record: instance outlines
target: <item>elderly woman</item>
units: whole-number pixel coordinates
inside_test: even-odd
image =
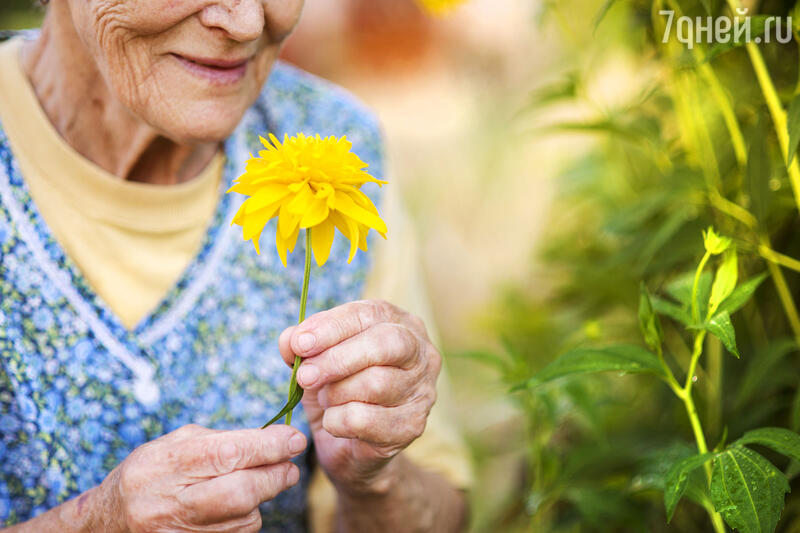
[[[298,326],[283,330],[296,314],[300,261],[296,256],[284,270],[273,252],[256,256],[228,225],[240,199],[224,194],[262,133],[346,134],[374,174],[381,174],[381,145],[374,117],[342,90],[276,61],[280,47],[300,17],[303,0],[51,0],[42,29],[0,44],[0,522],[8,531],[55,532],[305,531],[309,528],[365,532],[456,531],[463,527],[465,472],[463,450],[434,405],[440,358],[420,319],[381,299],[349,302],[373,293],[422,310],[411,253],[399,222],[390,220],[394,250],[379,251],[380,276],[369,275],[364,253],[348,266],[346,243],[336,243],[331,262],[315,271],[309,306],[323,310]],[[281,407],[293,354],[304,357],[297,379],[307,391],[296,426],[253,430]]]

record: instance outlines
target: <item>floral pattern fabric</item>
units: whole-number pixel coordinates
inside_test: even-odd
[[[266,230],[261,245],[264,251],[258,256],[229,223],[241,199],[224,193],[264,133],[347,135],[373,175],[382,177],[380,133],[373,116],[345,91],[283,63],[277,63],[262,94],[225,145],[227,163],[216,212],[199,254],[155,311],[129,332],[92,290],[52,236],[33,203],[0,124],[0,526],[25,521],[100,483],[106,475],[136,447],[190,422],[218,429],[258,427],[280,408],[285,400],[290,372],[277,351],[277,335],[296,320],[303,269],[303,243],[290,255],[288,269],[282,266]],[[367,254],[360,254],[348,265],[348,242],[338,234],[329,262],[313,270],[309,296],[309,311],[328,308],[359,297],[367,270]],[[306,531],[308,454],[297,458],[302,482],[261,507],[265,532]],[[309,435],[308,423],[300,409],[293,424]],[[377,186],[367,185],[364,190],[376,201]]]

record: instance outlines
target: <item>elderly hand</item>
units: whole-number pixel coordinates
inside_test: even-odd
[[[261,529],[261,518],[258,505],[297,483],[300,471],[289,461],[306,447],[306,438],[295,429],[280,425],[261,430],[217,431],[190,424],[137,448],[111,473],[101,486],[112,509],[107,515],[118,519],[119,530],[136,533],[153,532],[255,532]]]
[[[291,364],[296,354],[304,359],[297,373],[298,383],[306,390],[302,401],[311,426],[317,455],[321,465],[336,485],[347,490],[372,492],[386,490],[392,482],[391,459],[422,434],[429,413],[436,399],[436,380],[441,367],[441,356],[428,338],[425,327],[420,319],[386,302],[378,301],[360,301],[346,304],[310,317],[300,325],[286,329],[279,339],[280,351],[287,364]]]

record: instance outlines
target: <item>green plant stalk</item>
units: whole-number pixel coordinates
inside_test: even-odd
[[[701,330],[695,336],[692,354],[684,386],[675,392],[684,404],[693,432],[698,450],[700,454],[708,453],[708,447],[697,409],[692,396],[692,389],[695,374],[699,360],[702,354],[707,330]],[[691,301],[692,315],[695,322],[699,322],[699,312],[697,302],[697,296],[700,278],[705,267],[711,256],[710,252],[706,251],[697,268],[694,279],[691,295]],[[707,508],[714,530],[718,533],[722,533],[726,531],[721,515],[717,512]],[[704,467],[709,484],[711,479],[711,465],[705,462]]]
[[[800,273],[800,261],[788,256],[774,250],[762,242],[758,247],[758,252],[761,257],[768,261]]]
[[[692,318],[695,323],[699,323],[700,321],[699,311],[697,301],[697,296],[700,278],[705,267],[711,256],[710,252],[706,251],[699,264],[694,277],[691,295],[691,306]]]
[[[685,385],[677,394],[684,404],[696,442],[697,448],[700,454],[708,453],[708,447],[707,443],[697,409],[692,396],[692,388],[694,375],[699,359],[702,354],[706,331],[702,330],[695,335],[694,348]],[[721,515],[708,506],[706,509],[711,519],[715,532],[722,533],[726,531]],[[704,464],[707,479],[710,484],[711,474],[711,466],[708,462]]]
[[[718,107],[730,136],[736,159],[740,167],[746,167],[747,161],[747,152],[743,134],[738,124],[735,112],[731,103],[712,67],[708,63],[702,47],[694,47],[692,51],[698,66],[698,70],[710,89],[711,95]],[[675,0],[668,0],[667,5],[679,16],[683,15],[679,5]]]
[[[800,261],[780,253],[772,249],[770,240],[768,235],[765,233],[760,236],[760,242],[758,248],[758,252],[766,261],[769,272],[774,284],[791,329],[796,341],[800,344],[800,315],[790,290],[789,289],[786,280],[780,267],[782,266],[793,270],[800,271]]]
[[[787,116],[758,45],[753,42],[746,42],[745,46],[771,116],[773,124],[785,161],[789,162],[791,154],[788,154],[789,146],[789,138],[787,124]],[[797,158],[792,157],[788,167],[788,172],[796,204],[800,210],[800,165],[798,165]],[[728,0],[729,7],[734,11],[739,7],[739,0]]]
[[[717,435],[721,428],[722,420],[722,405],[723,371],[724,361],[721,341],[714,337],[708,338],[707,355],[707,362],[704,366],[708,379],[704,384],[704,391],[708,399],[706,413],[706,427],[711,435]]]
[[[305,233],[305,259],[304,274],[300,304],[300,308],[298,324],[301,324],[305,319],[306,309],[307,305],[308,289],[310,277],[311,257],[311,228],[306,228]],[[294,360],[291,378],[289,388],[288,400],[290,402],[297,386],[296,375],[301,362],[302,358],[296,355]],[[285,424],[289,425],[291,424],[293,408],[286,415]]]
[[[665,373],[665,381],[684,405],[695,439],[699,454],[709,453],[708,446],[697,409],[692,396],[693,380],[699,360],[703,352],[703,348],[707,330],[701,330],[696,334],[685,383],[683,387],[679,385],[672,372],[664,360],[661,346],[657,345],[657,353]],[[711,255],[706,251],[696,271],[691,296],[692,312],[694,316],[700,316],[697,307],[697,295],[700,277]],[[725,533],[726,529],[720,514],[709,505],[703,506],[708,513],[715,533]],[[705,463],[704,468],[709,484],[711,477],[711,464]]]
[[[715,73],[706,61],[703,53],[700,48],[694,47],[700,64],[699,69],[700,74],[704,79],[710,88],[712,97],[719,108],[724,122],[729,133],[737,162],[742,167],[746,167],[747,163],[747,151],[743,135],[737,121],[735,113],[731,104]]]
[[[791,328],[796,341],[800,342],[800,316],[798,316],[798,312],[784,276],[779,266],[775,262],[767,260],[767,266],[784,309]]]
[[[773,124],[778,138],[782,154],[787,162],[792,154],[788,154],[789,143],[786,113],[781,103],[759,48],[755,43],[747,42],[746,48],[750,58],[773,120]],[[800,165],[798,165],[797,158],[791,158],[791,162],[788,167],[788,172],[798,210],[800,208]]]

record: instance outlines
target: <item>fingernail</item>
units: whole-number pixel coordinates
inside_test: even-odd
[[[294,455],[300,453],[306,446],[306,440],[304,435],[298,433],[291,437],[288,442],[289,452]]]
[[[315,366],[310,364],[301,365],[297,372],[297,378],[302,387],[308,387],[312,386],[318,380],[320,373],[319,369]]]
[[[296,484],[299,480],[299,474],[300,476],[299,469],[294,465],[290,465],[286,477],[286,481],[287,485],[292,486]]]
[[[305,352],[310,350],[314,347],[316,340],[313,334],[309,333],[302,333],[297,340],[297,345],[301,351]]]

